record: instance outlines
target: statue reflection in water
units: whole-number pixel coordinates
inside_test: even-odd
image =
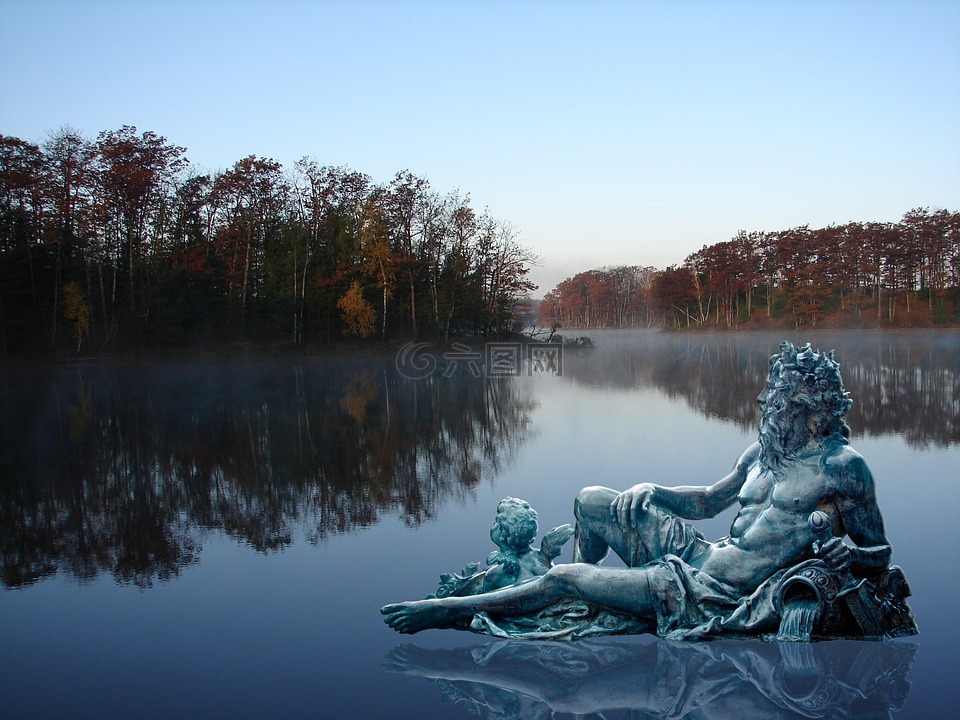
[[[400,645],[386,656],[384,670],[436,680],[445,701],[461,705],[470,715],[501,718],[546,719],[560,714],[601,719],[615,717],[672,718],[732,717],[755,718],[887,718],[904,705],[910,685],[907,676],[917,648],[910,641],[820,643],[816,644],[747,642],[724,640],[708,643],[589,641],[578,643],[534,643],[511,640],[466,648],[425,650],[412,645]]]

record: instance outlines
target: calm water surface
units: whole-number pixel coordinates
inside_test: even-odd
[[[953,544],[960,501],[960,333],[827,334],[789,338],[759,334],[698,336],[611,332],[594,334],[596,352],[563,355],[563,374],[496,378],[460,363],[414,381],[398,375],[393,356],[356,355],[249,362],[77,364],[0,370],[0,706],[4,717],[383,717],[387,718],[552,717],[920,717],[948,716],[960,700],[956,670],[958,570]],[[541,531],[572,520],[572,498],[587,483],[623,488],[644,479],[667,484],[705,484],[720,478],[756,435],[758,395],[770,355],[784,338],[835,349],[855,404],[848,418],[855,443],[873,469],[895,560],[908,574],[921,635],[893,643],[830,642],[804,646],[730,641],[680,646],[645,637],[562,644],[500,642],[448,630],[401,637],[382,624],[378,609],[387,602],[422,597],[435,589],[439,574],[485,558],[497,501],[507,495],[525,498],[540,512]],[[726,535],[732,513],[699,524],[712,538]]]

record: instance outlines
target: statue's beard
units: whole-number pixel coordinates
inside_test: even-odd
[[[810,438],[802,412],[797,409],[786,407],[767,407],[761,420],[759,440],[761,446],[760,459],[761,465],[771,470],[779,469],[786,460],[793,459],[798,451],[806,445]]]

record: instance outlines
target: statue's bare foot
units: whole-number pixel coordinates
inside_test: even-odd
[[[450,625],[448,614],[443,606],[437,600],[424,600],[388,605],[381,609],[385,622],[392,628],[400,633],[411,634],[427,629],[446,627]]]

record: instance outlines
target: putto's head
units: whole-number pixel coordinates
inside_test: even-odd
[[[536,512],[526,501],[507,497],[498,504],[496,521],[491,529],[491,537],[497,545],[504,549],[509,548],[519,551],[528,549],[535,538],[538,530],[538,517]]]
[[[782,410],[792,404],[796,410],[805,410],[807,414],[822,415],[820,433],[841,432],[846,435],[850,432],[843,419],[853,403],[843,386],[838,364],[833,357],[833,351],[826,353],[813,350],[809,343],[798,350],[791,342],[782,342],[779,353],[770,357],[770,370],[765,391],[758,397],[766,413]]]

